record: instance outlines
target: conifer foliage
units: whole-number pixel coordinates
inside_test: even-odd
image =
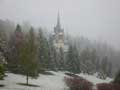
[[[5,73],[5,65],[6,63],[5,58],[5,54],[7,42],[7,39],[5,30],[0,23],[0,80],[4,79]]]
[[[43,33],[42,29],[40,27],[37,41],[38,43],[38,59],[41,70],[44,70],[50,68],[50,51],[48,42],[46,38]]]
[[[72,45],[70,45],[68,50],[67,57],[66,66],[68,71],[75,73],[79,73],[80,71],[80,64],[79,57],[76,47]]]
[[[119,70],[114,80],[114,83],[120,84],[120,70]]]
[[[24,39],[23,35],[24,37],[23,32],[21,26],[18,24],[16,27],[15,31],[12,33],[9,39],[7,49],[6,59],[8,63],[8,65],[7,66],[10,71],[16,73],[20,73],[20,60],[21,62],[20,57],[20,50],[23,43],[23,37]]]
[[[27,34],[25,39],[24,37],[24,42],[20,51],[20,57],[21,61],[20,66],[21,64],[21,69],[23,70],[22,74],[26,75],[26,83],[28,86],[28,81],[29,77],[31,77],[36,78],[38,75],[38,63],[36,58],[37,52],[37,47],[35,41],[35,37],[34,30],[31,26],[30,32],[29,30],[28,36]]]

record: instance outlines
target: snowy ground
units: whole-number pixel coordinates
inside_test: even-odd
[[[86,73],[86,75],[82,73],[80,74],[76,74],[81,77],[82,77],[87,80],[91,82],[95,85],[99,83],[108,83],[112,81],[112,79],[110,78],[106,78],[105,80],[97,78],[96,75],[87,75]]]
[[[0,81],[0,84],[4,84],[6,86],[2,88],[0,88],[0,90],[66,90],[67,88],[67,87],[64,82],[64,76],[67,76],[63,73],[65,72],[55,72],[51,71],[51,73],[55,74],[53,75],[46,75],[40,74],[40,77],[37,79],[30,79],[29,82],[31,84],[39,85],[41,87],[31,87],[15,84],[18,83],[25,83],[26,81],[26,77],[21,75],[11,74],[13,73],[7,73],[8,76],[4,78],[6,79],[2,81]],[[102,80],[97,78],[94,76],[87,75],[81,74],[78,75],[93,83],[94,84],[101,83],[105,82],[106,83],[110,82],[112,79],[107,78],[106,80]]]

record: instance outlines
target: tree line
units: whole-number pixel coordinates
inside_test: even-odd
[[[36,35],[35,28],[31,26],[28,31],[23,30],[22,26],[18,24],[17,23],[15,30],[14,29],[12,33],[10,33],[9,38],[6,34],[3,28],[0,29],[0,74],[0,78],[3,78],[4,76],[4,71],[9,71],[13,73],[15,73],[22,74],[26,76],[26,82],[28,85],[28,81],[29,77],[37,78],[40,75],[38,74],[47,70],[52,70],[57,71],[59,70],[64,71],[68,71],[72,73],[83,73],[92,74],[97,73],[99,77],[104,79],[108,76],[111,77],[112,75],[112,63],[107,60],[109,59],[107,56],[103,57],[102,58],[97,55],[96,50],[95,48],[89,49],[91,48],[87,48],[87,47],[82,50],[79,50],[76,44],[77,43],[70,43],[68,39],[68,49],[65,53],[63,48],[60,48],[59,52],[57,52],[53,44],[52,37],[51,33],[50,35],[46,37],[44,34],[44,30],[41,28],[39,28],[38,32]]]

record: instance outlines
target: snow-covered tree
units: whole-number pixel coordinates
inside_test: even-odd
[[[117,73],[113,82],[119,84],[120,84],[120,69]]]
[[[107,75],[107,71],[108,63],[108,57],[106,56],[102,59],[101,63],[101,67],[100,74],[102,75],[100,75],[102,79],[106,79]]]
[[[63,70],[65,69],[65,59],[64,52],[62,48],[60,48],[60,51],[58,53],[58,61],[57,59],[58,63],[58,69]]]
[[[7,59],[8,65],[7,65],[9,70],[15,73],[19,73],[20,71],[20,64],[19,66],[20,60],[20,50],[23,42],[24,34],[23,34],[21,26],[18,24],[16,27],[15,31],[13,32],[15,33],[12,33],[9,39],[8,44],[6,57]]]
[[[80,68],[79,55],[77,50],[75,46],[70,45],[68,50],[67,54],[66,67],[68,71],[75,73],[80,73]]]
[[[49,50],[49,55],[50,59],[49,57],[50,63],[50,69],[55,70],[57,70],[58,65],[57,64],[57,53],[53,44],[53,39],[52,35],[50,35],[48,40]]]
[[[113,67],[111,62],[108,62],[108,65],[107,76],[112,77],[112,69]]]
[[[87,48],[83,50],[80,55],[81,63],[81,68],[82,72],[87,73],[91,72],[89,70],[89,68],[91,63],[90,60],[90,52],[88,48]]]
[[[37,42],[38,40],[38,58],[41,70],[43,68],[44,69],[48,69],[50,66],[50,59],[49,61],[50,57],[50,50],[48,42],[46,38],[43,34],[41,27],[39,30],[38,38]]]

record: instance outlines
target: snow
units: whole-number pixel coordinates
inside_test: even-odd
[[[82,74],[77,74],[77,75],[82,77],[87,80],[91,82],[95,85],[99,83],[108,83],[112,81],[112,79],[110,78],[106,78],[105,80],[97,78],[96,75],[91,75],[80,73]]]
[[[7,89],[14,90],[64,90],[66,87],[67,89],[67,87],[64,82],[64,80],[63,80],[65,75],[61,72],[56,72],[50,71],[55,75],[44,75],[40,74],[40,77],[36,79],[30,79],[29,82],[31,84],[38,85],[41,87],[32,87],[15,84],[18,83],[24,83],[26,82],[26,78],[25,76],[9,73],[7,73],[8,77],[5,77],[5,80],[1,81],[0,80],[0,84],[4,84],[5,86],[5,87],[1,89],[3,90],[9,90]]]
[[[58,71],[60,72],[48,71],[54,74],[52,75],[46,75],[40,74],[38,78],[36,79],[31,79],[30,77],[29,82],[31,84],[38,85],[41,87],[32,87],[20,85],[16,84],[19,83],[25,83],[26,81],[26,77],[21,75],[9,73],[5,74],[8,76],[4,78],[6,79],[1,81],[0,80],[0,84],[4,84],[6,86],[2,88],[0,88],[0,90],[66,90],[68,88],[65,83],[64,81],[64,77],[67,76],[63,73],[65,72],[62,72]],[[107,83],[111,81],[113,79],[107,78],[106,80],[102,80],[98,78],[94,77],[96,76],[88,75],[81,73],[82,74],[77,74],[80,76],[93,83],[93,84],[102,83]]]

